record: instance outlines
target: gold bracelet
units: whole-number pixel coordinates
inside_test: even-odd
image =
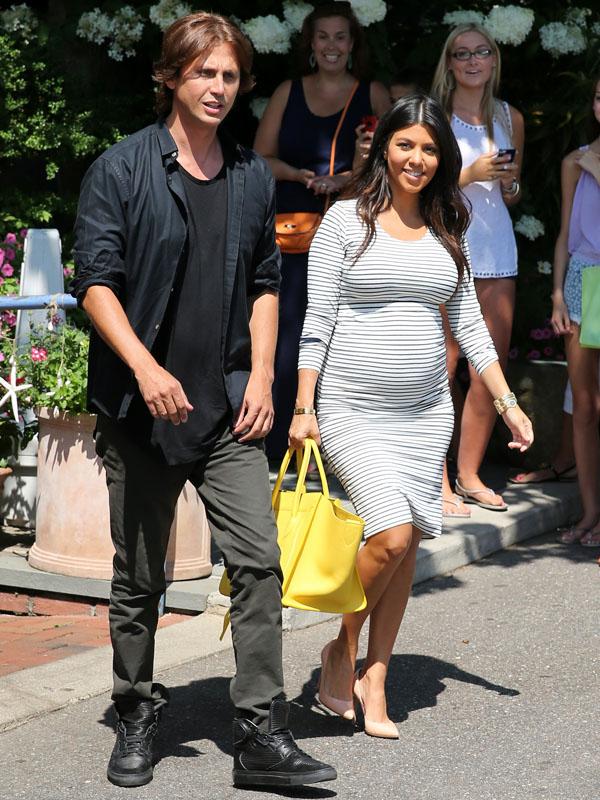
[[[513,392],[509,392],[501,397],[494,400],[493,402],[496,409],[499,415],[501,415],[506,412],[509,408],[513,408],[518,405],[517,398]]]
[[[294,410],[294,415],[301,415],[305,414],[314,415],[316,414],[316,410],[312,407],[295,407]]]

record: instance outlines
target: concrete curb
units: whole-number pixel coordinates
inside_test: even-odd
[[[507,512],[495,512],[473,507],[473,517],[469,520],[449,521],[442,538],[423,541],[418,554],[415,584],[443,575],[520,541],[536,536],[575,519],[580,507],[576,484],[553,484],[509,488],[503,493],[510,507]],[[107,646],[45,665],[16,672],[0,678],[0,732],[16,727],[35,717],[109,690],[111,686],[111,647]],[[231,647],[230,631],[221,643],[222,614],[229,601],[217,594],[218,576],[212,576],[211,590],[204,598],[204,606],[209,612],[158,631],[155,662],[157,675],[171,668]],[[288,632],[330,620],[334,615],[284,609],[284,627]],[[192,593],[194,580],[187,589]]]
[[[36,717],[110,690],[112,685],[112,647],[108,645],[47,664],[15,672],[0,678],[0,731],[10,730]],[[158,630],[156,638],[155,665],[156,676],[169,669],[232,647],[230,631],[219,641],[223,619],[216,615],[205,614]]]

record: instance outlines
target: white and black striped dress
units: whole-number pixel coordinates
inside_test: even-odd
[[[356,214],[356,200],[338,201],[325,216],[310,249],[308,273],[308,305],[300,346],[299,366],[320,372],[317,388],[318,418],[324,454],[344,487],[357,513],[365,520],[365,537],[410,521],[424,532],[436,536],[441,533],[441,491],[442,469],[453,426],[453,408],[448,385],[445,342],[439,305],[445,303],[453,332],[466,356],[479,373],[498,358],[483,320],[471,277],[466,274],[457,289],[458,273],[452,257],[430,231],[417,241],[402,241],[390,236],[377,223],[374,241],[356,263],[351,263],[364,237],[364,229]]]

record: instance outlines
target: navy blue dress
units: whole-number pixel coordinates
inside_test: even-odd
[[[273,428],[266,441],[268,458],[274,460],[281,459],[287,447],[288,433],[296,397],[299,344],[307,303],[307,272],[308,254],[282,254],[282,280],[279,299],[279,331],[275,362],[275,377],[273,388],[275,415]],[[293,80],[283,117],[278,140],[278,157],[296,168],[312,170],[317,175],[328,175],[332,140],[342,112],[323,117],[315,115],[308,109],[301,80]],[[338,136],[334,172],[339,173],[351,170],[355,149],[355,131],[363,116],[372,114],[369,82],[361,82],[355,93]],[[276,190],[277,212],[306,211],[324,212],[324,195],[318,196],[299,182],[277,181]]]

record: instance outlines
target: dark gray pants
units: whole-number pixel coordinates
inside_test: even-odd
[[[264,726],[272,699],[283,693],[281,637],[281,576],[276,528],[271,508],[267,462],[262,442],[238,443],[227,427],[205,459],[187,465],[168,466],[149,448],[142,447],[128,435],[126,427],[99,414],[96,435],[96,449],[104,464],[109,494],[111,533],[115,549],[109,613],[114,675],[113,700],[128,702],[131,698],[154,699],[158,706],[163,702],[153,682],[154,639],[158,620],[158,602],[166,586],[164,567],[168,539],[177,501],[187,479],[196,487],[205,506],[211,532],[224,557],[232,587],[231,625],[237,672],[231,683],[230,695],[238,714]]]

